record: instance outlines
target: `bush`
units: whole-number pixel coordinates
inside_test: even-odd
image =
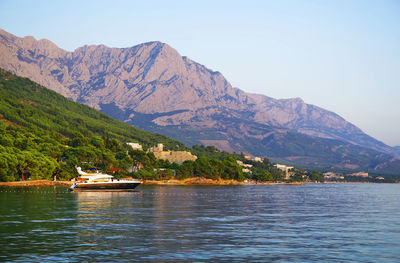
[[[147,170],[141,169],[143,170],[140,170],[134,173],[134,177],[137,178],[145,180],[155,180],[157,176],[158,175],[156,175],[152,172]]]

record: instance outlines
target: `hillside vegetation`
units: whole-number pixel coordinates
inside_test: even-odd
[[[87,106],[76,103],[25,78],[18,77],[10,73],[0,69],[0,181],[10,181],[29,178],[36,179],[50,179],[54,176],[58,175],[67,179],[75,175],[74,166],[86,161],[89,165],[94,162],[104,168],[127,166],[130,160],[121,158],[127,150],[124,142],[138,142],[148,147],[160,141],[170,149],[184,148],[183,144],[167,137],[143,131],[116,120]]]
[[[242,156],[220,151],[214,147],[195,146],[191,149],[186,148],[182,143],[161,135],[153,134],[135,128],[122,122],[118,121],[87,106],[76,103],[25,78],[22,78],[0,69],[0,181],[10,181],[32,179],[51,179],[55,177],[66,180],[77,176],[74,166],[93,167],[98,167],[107,171],[117,172],[116,176],[132,175],[144,179],[168,179],[175,175],[178,180],[198,176],[213,179],[233,179],[241,181],[248,177],[254,179],[282,180],[283,173],[273,168],[272,164],[266,159],[261,163],[253,175],[243,173],[242,168],[235,162]],[[153,153],[147,153],[143,151],[134,151],[127,146],[125,142],[139,142],[146,148],[157,143],[162,143],[170,150],[178,149],[191,151],[199,157],[196,161],[187,161],[180,165],[155,158]],[[143,168],[134,174],[130,172],[130,168],[139,166]]]

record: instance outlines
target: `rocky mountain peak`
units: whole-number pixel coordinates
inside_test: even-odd
[[[65,55],[66,51],[63,50],[59,48],[59,47],[49,40],[45,39],[36,40],[34,37],[30,36],[26,36],[21,40],[22,47],[28,51],[32,57],[37,57],[44,56],[54,58],[60,57]]]

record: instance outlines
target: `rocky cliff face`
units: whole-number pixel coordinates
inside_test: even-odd
[[[363,147],[386,153],[393,154],[395,150],[365,134],[358,128],[337,115],[316,106],[307,104],[298,98],[293,99],[277,100],[263,95],[249,94],[231,86],[221,74],[180,55],[176,50],[161,42],[149,42],[129,48],[109,48],[103,45],[81,47],[72,52],[62,50],[48,40],[36,40],[32,37],[18,38],[0,29],[0,67],[22,76],[27,77],[78,102],[84,103],[109,114],[119,119],[144,129],[161,132],[191,144],[199,142],[218,144],[228,150],[243,151],[260,155],[279,156],[263,145],[272,135],[276,135],[276,141],[281,137],[283,145],[288,143],[282,134],[293,132],[323,139],[333,140],[351,146]]]

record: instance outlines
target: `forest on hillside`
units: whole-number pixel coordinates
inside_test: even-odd
[[[260,180],[281,180],[284,174],[275,168],[267,159],[254,168],[254,173],[244,173],[237,161],[242,156],[220,151],[214,147],[195,146],[190,150],[181,143],[165,136],[140,130],[122,122],[118,121],[87,106],[76,103],[25,78],[20,77],[0,69],[0,181],[11,181],[33,179],[57,179],[68,180],[78,175],[75,170],[76,165],[86,168],[97,167],[109,172],[116,172],[116,176],[120,177],[128,175],[144,179],[166,179],[174,176],[178,179],[199,176],[215,179],[219,178],[241,180],[248,178]],[[136,142],[143,144],[144,150],[158,143],[163,143],[168,150],[189,150],[198,156],[197,161],[187,161],[180,165],[155,158],[153,153],[148,153],[144,151],[134,151],[125,143]],[[131,172],[139,165],[142,169],[135,173]]]

